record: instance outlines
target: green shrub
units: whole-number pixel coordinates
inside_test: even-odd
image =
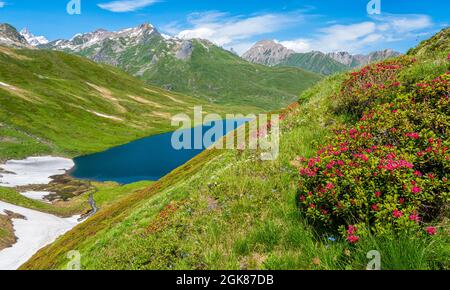
[[[364,106],[368,106],[361,118],[352,128],[338,128],[328,144],[319,150],[316,156],[310,159],[299,157],[295,164],[299,165],[300,178],[298,194],[298,204],[302,212],[317,225],[328,230],[338,231],[351,243],[356,243],[363,237],[371,234],[382,235],[403,232],[415,232],[422,227],[421,233],[433,235],[438,232],[437,228],[429,225],[444,214],[445,206],[450,202],[450,150],[449,128],[450,120],[450,73],[445,74],[429,82],[417,84],[414,88],[407,91],[401,89],[402,84],[395,84],[398,89],[394,98],[384,90],[368,88],[363,91],[361,74],[371,75],[371,79],[376,80],[378,89],[382,79],[388,79],[387,87],[391,86],[396,74],[386,73],[386,64],[376,65],[380,70],[363,68],[361,72],[353,73],[352,79],[357,76],[361,82],[354,86],[347,83],[340,100],[345,109],[352,113],[358,113]],[[352,103],[348,101],[353,93],[357,101]],[[355,109],[345,108],[356,103]],[[382,77],[372,76],[378,72]],[[394,71],[393,62],[388,62]],[[375,105],[374,99],[380,104]],[[400,62],[407,62],[404,58]]]
[[[367,66],[358,71],[351,73],[348,78],[343,84],[337,99],[338,101],[336,109],[336,113],[341,113],[350,114],[358,118],[367,108],[372,106],[377,103],[387,102],[392,100],[400,89],[399,74],[404,68],[412,65],[417,60],[405,56],[400,58]]]

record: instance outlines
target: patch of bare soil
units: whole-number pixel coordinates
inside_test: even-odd
[[[13,226],[12,219],[26,219],[25,217],[19,214],[13,213],[15,212],[7,211],[5,209],[4,214],[6,215],[0,214],[0,251],[1,251],[6,248],[8,248],[15,244],[17,242],[17,238],[15,235]]]
[[[51,202],[55,202],[68,201],[73,198],[95,189],[90,183],[89,181],[78,180],[71,177],[67,174],[50,177],[52,180],[49,184],[43,185],[32,185],[17,187],[16,188],[19,192],[34,191],[40,191],[51,192],[53,193],[45,197],[45,199]]]

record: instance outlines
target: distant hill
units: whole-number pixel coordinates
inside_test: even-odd
[[[349,67],[343,64],[338,62],[321,52],[310,52],[308,53],[296,53],[291,55],[279,63],[278,66],[284,66],[299,67],[304,69],[310,71],[318,73],[325,75],[330,75],[339,72],[348,71]]]
[[[422,42],[416,47],[409,50],[408,54],[420,56],[424,55],[435,54],[450,54],[450,41],[449,43],[450,35],[450,28],[447,27],[435,35],[431,38]]]

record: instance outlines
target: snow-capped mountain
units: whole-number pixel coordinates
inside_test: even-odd
[[[112,32],[104,29],[99,29],[95,31],[76,35],[70,40],[59,39],[39,46],[41,48],[64,51],[71,53],[75,53],[89,58],[95,61],[121,67],[137,76],[141,76],[159,61],[170,55],[179,60],[187,60],[191,57],[193,49],[192,41],[180,39],[159,33],[157,29],[150,24],[146,23],[139,26]],[[209,46],[205,41],[204,45]]]
[[[76,35],[71,40],[66,40],[60,39],[49,43],[45,46],[54,49],[65,50],[69,50],[73,52],[80,52],[89,48],[96,48],[97,50],[106,43],[115,43],[113,49],[120,51],[122,48],[140,44],[143,44],[153,37],[159,38],[163,38],[159,32],[150,24],[144,24],[137,27],[125,29],[115,32],[111,32],[104,29],[99,29],[95,31]]]
[[[20,32],[20,36],[21,34],[27,41],[31,46],[36,46],[44,44],[46,44],[49,42],[46,37],[42,36],[36,36],[31,33],[27,28],[23,28]]]
[[[27,48],[31,47],[25,38],[12,26],[8,24],[0,24],[0,45],[3,45],[18,48]]]

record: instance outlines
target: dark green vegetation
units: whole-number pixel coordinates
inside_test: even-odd
[[[311,52],[307,53],[296,53],[291,55],[280,63],[278,66],[296,67],[321,74],[325,75],[329,75],[350,70],[351,68],[345,65],[338,62],[326,55],[322,53],[318,52]]]
[[[172,130],[170,122],[171,117],[181,112],[190,114],[194,106],[204,103],[195,98],[166,91],[146,84],[111,66],[101,65],[86,59],[60,52],[22,49],[17,50],[0,46],[0,160],[25,157],[38,154],[54,154],[72,157],[77,155],[95,152],[147,136]],[[215,112],[235,111],[240,112],[260,110],[252,107],[223,107],[204,104],[204,111]]]
[[[351,126],[355,120],[348,113],[335,110],[343,83],[351,77],[347,73],[330,77],[301,95],[299,106],[286,110],[282,128],[280,155],[276,161],[261,162],[259,152],[247,150],[241,151],[207,151],[147,188],[126,196],[104,208],[96,215],[36,254],[30,261],[23,265],[22,269],[60,269],[65,267],[67,251],[78,250],[82,253],[82,268],[87,269],[365,269],[368,262],[367,253],[372,250],[378,250],[381,254],[381,268],[386,269],[449,269],[450,254],[448,224],[448,213],[434,223],[439,223],[439,229],[435,235],[376,236],[368,235],[355,244],[350,244],[345,240],[312,226],[297,206],[300,176],[296,165],[296,158],[301,155],[307,158],[315,156],[318,147],[328,142],[334,128],[338,126]],[[415,63],[401,72],[401,83],[415,83],[434,79],[450,69],[447,55],[450,51],[442,51],[435,55],[419,54]]]
[[[153,69],[148,70],[141,78],[148,82],[160,86],[170,86],[174,91],[178,91],[202,98],[213,103],[222,104],[249,105],[262,108],[266,110],[278,109],[295,101],[299,93],[314,84],[321,79],[319,75],[296,68],[273,68],[261,65],[248,63],[232,53],[224,50],[210,43],[198,40],[192,40],[193,48],[191,59],[185,60],[179,60],[170,56],[159,60]]]
[[[25,218],[23,216],[7,211],[1,214],[0,215],[0,251],[4,249],[9,247],[17,241],[17,239],[15,235],[13,226],[12,221],[13,218],[17,219],[21,219]]]

